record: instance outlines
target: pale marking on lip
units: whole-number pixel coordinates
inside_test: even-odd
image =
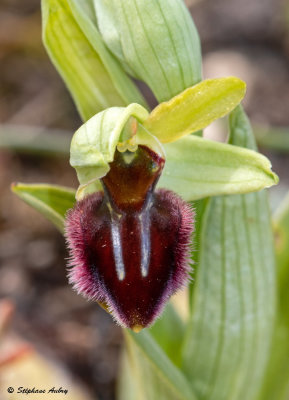
[[[111,234],[113,249],[114,258],[116,270],[118,278],[120,281],[124,280],[125,276],[125,265],[124,267],[122,248],[121,238],[119,226],[119,222],[121,218],[121,214],[118,214],[113,211],[111,206],[108,202],[107,205],[111,215],[112,224],[111,225]],[[117,217],[118,221],[115,221],[115,217]]]
[[[141,274],[144,278],[148,276],[149,270],[150,252],[151,254],[150,226],[149,209],[151,205],[152,204],[148,204],[148,205],[143,213],[139,214],[139,219],[141,234]]]

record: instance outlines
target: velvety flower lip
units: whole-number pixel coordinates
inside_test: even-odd
[[[87,196],[68,212],[66,223],[66,235],[70,251],[69,278],[75,289],[86,297],[106,305],[119,324],[137,331],[151,324],[161,312],[168,298],[180,288],[185,285],[189,278],[190,266],[189,258],[191,237],[193,229],[194,212],[189,205],[173,192],[162,189],[153,191],[164,165],[164,160],[145,146],[139,146],[137,151],[133,153],[128,152],[122,153],[116,151],[114,160],[111,164],[109,173],[102,179],[104,192],[97,192]]]

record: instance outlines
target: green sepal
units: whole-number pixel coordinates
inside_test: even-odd
[[[158,185],[160,187],[165,187],[176,192],[180,195],[187,201],[191,201],[211,196],[227,194],[237,194],[246,193],[259,190],[274,185],[278,183],[278,177],[271,170],[271,163],[266,157],[254,151],[247,149],[227,144],[204,139],[193,135],[181,139],[174,143],[167,144],[164,146],[166,154],[166,164]]]
[[[240,79],[233,77],[210,79],[202,81],[198,84],[187,89],[168,101],[160,104],[152,111],[148,119],[145,121],[144,126],[163,143],[173,142],[182,137],[203,129],[215,120],[224,116],[234,109],[244,97],[246,89],[246,84]]]
[[[56,185],[42,184],[33,184],[15,183],[11,185],[11,189],[15,194],[29,205],[38,211],[49,220],[63,233],[65,216],[67,211],[75,205],[75,190],[70,188]]]
[[[109,48],[130,75],[145,82],[151,89],[159,102],[167,100],[201,80],[201,54],[199,37],[190,14],[181,0],[94,0],[100,33]]]
[[[85,121],[98,112],[108,107],[115,106],[123,106],[135,102],[146,105],[142,96],[134,84],[126,74],[121,66],[106,48],[97,29],[94,15],[92,2],[88,0],[84,2],[79,0],[42,0],[42,10],[43,42],[52,61],[65,82],[72,95],[80,114]]]

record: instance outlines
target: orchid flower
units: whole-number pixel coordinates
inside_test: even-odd
[[[98,302],[111,313],[119,324],[137,331],[152,324],[160,314],[171,295],[188,283],[191,271],[191,250],[193,246],[194,216],[192,201],[214,195],[247,193],[271,186],[278,181],[267,158],[254,151],[227,144],[206,140],[194,134],[234,110],[244,97],[246,84],[236,77],[201,80],[201,57],[199,40],[191,17],[182,2],[178,0],[150,2],[151,13],[146,13],[147,1],[116,1],[43,0],[43,38],[49,55],[65,81],[85,122],[72,137],[69,162],[76,170],[79,182],[75,202],[73,189],[42,185],[14,185],[13,191],[48,217],[65,233],[70,253],[68,272],[69,280],[77,291],[90,299]],[[150,88],[160,103],[150,112],[147,104],[131,77],[144,81]]]

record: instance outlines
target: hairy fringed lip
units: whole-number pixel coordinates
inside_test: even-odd
[[[128,152],[122,153],[116,150],[114,160],[110,165],[110,171],[102,180],[104,192],[97,192],[87,196],[68,212],[66,223],[66,236],[70,251],[69,280],[77,291],[86,297],[106,305],[108,309],[119,324],[137,331],[152,324],[163,309],[170,296],[188,282],[190,269],[189,257],[191,236],[193,229],[194,213],[191,207],[172,191],[161,189],[155,191],[155,186],[164,166],[164,159],[145,146],[139,146],[135,153]]]

